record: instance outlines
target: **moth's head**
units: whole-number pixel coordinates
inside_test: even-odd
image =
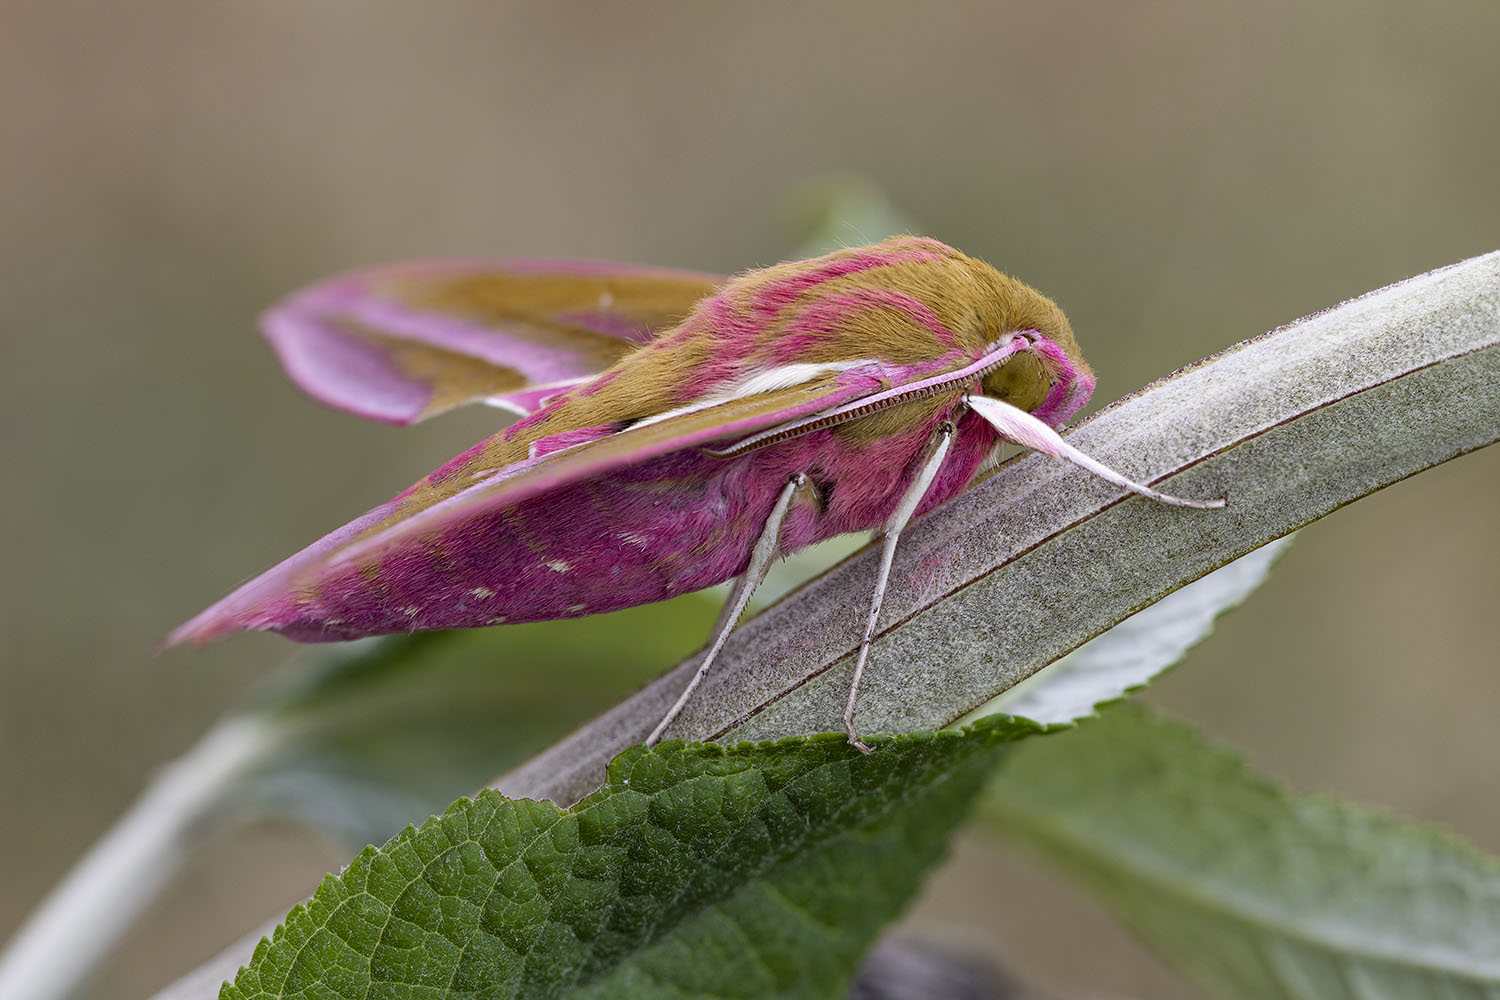
[[[982,290],[977,318],[992,344],[1009,335],[1023,335],[1030,343],[998,369],[981,379],[982,394],[1013,404],[1056,426],[1069,418],[1086,403],[1095,385],[1094,377],[1079,348],[1067,318],[1055,302],[1029,286],[996,270],[983,262],[966,258],[976,283]]]

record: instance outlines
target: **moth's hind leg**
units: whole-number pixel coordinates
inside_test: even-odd
[[[863,675],[886,592],[895,549],[904,528],[910,521],[945,459],[955,433],[954,424],[945,421],[934,435],[916,475],[903,494],[884,527],[884,542],[869,616],[858,653],[844,716],[844,723],[849,743],[864,754],[873,749],[858,738],[853,719]]]
[[[661,738],[664,732],[680,713],[708,672],[720,649],[744,611],[755,591],[764,579],[778,552],[781,530],[796,494],[809,486],[807,477],[801,474],[791,476],[780,494],[751,552],[749,563],[745,571],[737,580],[715,626],[711,645],[690,682],[647,739],[646,746],[654,746]]]

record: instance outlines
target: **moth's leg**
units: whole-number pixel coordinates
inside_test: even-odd
[[[858,738],[854,726],[853,718],[863,675],[885,595],[895,550],[903,529],[908,524],[945,458],[955,432],[954,424],[945,421],[939,428],[929,445],[918,473],[903,495],[884,528],[884,539],[872,604],[857,659],[844,716],[844,723],[849,743],[867,755],[873,749]]]
[[[743,613],[751,597],[765,577],[778,551],[781,529],[796,493],[807,486],[807,478],[800,473],[791,477],[779,496],[751,552],[749,563],[745,571],[737,580],[715,626],[712,644],[689,684],[647,739],[646,746],[654,746],[661,738],[664,732],[680,713],[706,675],[723,644]]]
[[[1001,400],[972,395],[965,397],[965,402],[1007,439],[1023,446],[1075,464],[1107,481],[1147,498],[1173,505],[1197,508],[1217,508],[1225,506],[1226,498],[1221,497],[1210,500],[1194,500],[1167,495],[1135,482],[1067,443],[1053,428],[1031,414]]]

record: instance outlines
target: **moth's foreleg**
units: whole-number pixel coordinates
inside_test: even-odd
[[[678,716],[706,675],[723,644],[743,613],[755,591],[764,579],[779,550],[780,532],[795,495],[807,485],[807,478],[800,473],[791,477],[779,496],[752,550],[746,570],[737,580],[716,624],[712,643],[689,684],[646,740],[647,746],[654,746],[668,727]]]
[[[869,753],[873,749],[858,738],[853,719],[863,674],[885,596],[895,550],[902,531],[911,519],[945,459],[955,432],[954,424],[945,421],[938,429],[928,447],[916,476],[906,489],[884,528],[884,542],[869,616],[858,653],[844,716],[844,723],[849,743],[862,752]]]

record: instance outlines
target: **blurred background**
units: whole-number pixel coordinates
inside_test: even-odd
[[[818,190],[837,174],[876,184],[918,228],[1033,283],[1063,304],[1100,377],[1096,406],[1226,345],[1383,284],[1500,247],[1499,5],[1480,3],[921,3],[533,5],[368,0],[99,3],[9,0],[0,9],[0,451],[7,473],[0,495],[0,941],[163,766],[296,650],[264,635],[151,657],[159,636],[237,582],[392,494],[498,425],[495,413],[461,414],[406,431],[365,423],[300,398],[254,331],[255,314],[279,295],[340,269],[397,258],[473,254],[589,255],[726,272],[774,262],[796,249]],[[1388,490],[1306,530],[1261,592],[1147,696],[1301,789],[1330,789],[1448,829],[1500,852],[1498,583],[1500,452],[1479,452]],[[964,838],[909,916],[910,933],[963,942],[1058,996],[1189,997],[1196,995],[1031,858]],[[351,850],[290,823],[260,822],[216,834],[130,934],[89,995],[142,997],[307,892]],[[572,727],[641,677],[572,677],[549,733]],[[695,648],[706,625],[692,615],[662,650]]]

